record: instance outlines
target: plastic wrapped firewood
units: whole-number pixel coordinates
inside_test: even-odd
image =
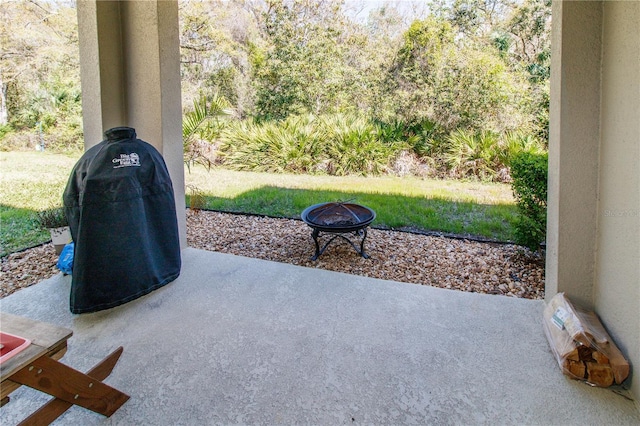
[[[629,375],[629,364],[617,347],[594,312],[578,309],[569,301],[563,293],[558,293],[545,308],[543,321],[545,334],[558,363],[564,374],[572,378],[585,381],[594,386],[606,387],[616,384],[621,384]]]

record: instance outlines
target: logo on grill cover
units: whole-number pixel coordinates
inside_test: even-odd
[[[120,158],[113,158],[112,163],[117,164],[112,168],[131,167],[140,167],[140,162],[139,155],[134,152],[129,154],[120,154]]]

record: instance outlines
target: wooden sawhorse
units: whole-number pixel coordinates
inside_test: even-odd
[[[124,349],[120,347],[85,374],[58,361],[67,351],[67,341],[72,334],[72,330],[22,317],[0,312],[0,331],[23,337],[31,340],[31,344],[13,357],[0,364],[0,406],[9,402],[9,394],[23,385],[39,390],[55,397],[20,423],[26,425],[48,425],[73,405],[77,405],[106,416],[110,416],[128,400],[129,396],[101,382],[110,374]]]

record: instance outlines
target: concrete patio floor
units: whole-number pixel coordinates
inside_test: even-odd
[[[609,425],[640,425],[640,415],[634,402],[607,389],[595,388],[563,377],[551,353],[542,330],[541,313],[545,302],[467,293],[373,279],[193,249],[184,249],[182,274],[176,281],[142,298],[119,307],[94,314],[72,315],[68,308],[70,277],[57,276],[0,300],[1,310],[70,328],[74,333],[62,362],[85,372],[119,345],[124,346],[124,353],[106,382],[132,396],[110,419],[74,406],[55,423],[73,425],[113,424],[121,425],[296,424],[373,424],[472,425],[476,424]],[[12,394],[11,402],[0,410],[0,425],[13,425],[49,398],[24,386]]]

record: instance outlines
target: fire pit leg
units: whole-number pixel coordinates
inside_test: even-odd
[[[319,245],[318,241],[319,231],[318,229],[314,229],[312,233],[312,235],[315,245],[315,252],[314,256],[311,257],[312,262],[313,261],[317,260],[320,254],[321,254]]]
[[[365,229],[361,230],[363,233],[363,237],[360,245],[360,249],[359,253],[363,258],[368,259],[370,256],[364,252],[364,245],[367,235],[367,228],[363,228]]]
[[[341,238],[348,242],[357,253],[367,260],[370,256],[364,252],[364,245],[367,235],[367,230],[366,228],[353,232],[357,236],[361,236],[360,249],[348,238],[343,235],[342,233],[338,233],[326,242],[321,249],[318,241],[318,237],[320,232],[318,228],[314,228],[312,235],[315,245],[315,254],[311,258],[312,262],[313,261],[317,260],[320,255],[324,252],[331,242],[337,238]]]

